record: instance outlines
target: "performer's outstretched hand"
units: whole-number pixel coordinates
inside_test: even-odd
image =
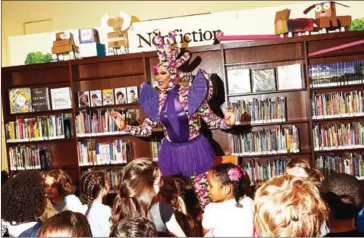
[[[124,116],[122,116],[119,112],[113,111],[111,112],[110,113],[110,114],[115,122],[117,126],[120,130],[123,130],[126,126],[126,124]]]
[[[227,107],[227,108],[224,118],[225,124],[228,126],[234,126],[235,124],[236,117],[236,113],[234,109],[230,107]]]

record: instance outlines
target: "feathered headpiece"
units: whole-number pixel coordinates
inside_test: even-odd
[[[180,56],[181,50],[182,49],[178,48],[175,42],[176,38],[176,34],[174,31],[170,31],[167,36],[161,36],[160,30],[156,30],[153,32],[154,36],[152,42],[156,47],[159,60],[159,64],[153,68],[156,73],[159,67],[163,66],[169,71],[170,77],[169,88],[173,88],[175,86],[179,79],[183,79],[185,76],[189,75],[177,69],[184,64],[191,56],[189,52],[185,52],[184,54]]]

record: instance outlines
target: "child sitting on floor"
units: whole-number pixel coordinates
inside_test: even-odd
[[[202,223],[205,236],[209,237],[213,236],[218,237],[224,236],[241,237],[251,237],[253,234],[253,203],[252,199],[245,195],[243,187],[243,178],[245,172],[231,163],[215,165],[208,173],[208,187],[212,202],[206,206],[203,216]]]

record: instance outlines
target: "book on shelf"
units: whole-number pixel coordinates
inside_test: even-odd
[[[347,117],[364,116],[364,91],[358,91],[343,92],[321,93],[312,92],[312,118],[315,119],[338,118],[343,117]]]
[[[72,123],[72,113],[67,113],[63,114],[44,116],[40,116],[33,118],[18,119],[15,121],[11,121],[6,124],[5,129],[5,134],[7,142],[16,142],[39,141],[57,139],[71,138],[73,136]]]
[[[96,143],[95,139],[89,139],[91,140],[80,141],[77,145],[79,165],[82,166],[98,165],[117,164],[124,164],[129,162],[132,158],[131,145],[129,141],[125,141],[118,139],[108,142],[102,142]]]
[[[156,138],[151,142],[152,150],[152,157],[153,161],[158,161],[158,156],[160,149],[162,141],[162,138]]]
[[[103,106],[108,105],[114,105],[114,98],[113,89],[104,89],[103,88],[102,93]]]
[[[278,66],[277,68],[277,72],[278,90],[299,89],[303,88],[303,65],[301,64],[293,64],[291,65]]]
[[[69,87],[64,87],[62,88],[54,88],[50,89],[51,95],[52,109],[54,110],[67,109],[71,109],[72,107],[71,88]]]
[[[355,61],[340,62],[325,64],[312,64],[308,66],[310,82],[311,82],[310,88],[340,86],[351,85],[356,84],[360,84],[364,83],[364,60],[359,60]]]
[[[239,166],[244,169],[244,171],[248,174],[251,181],[251,186],[256,185],[258,181],[259,182],[265,181],[277,176],[279,176],[285,174],[286,165],[287,165],[289,161],[288,157],[283,159],[276,159],[267,161],[263,163],[257,159],[244,160],[243,164]]]
[[[32,106],[31,93],[31,89],[27,87],[23,87],[25,88],[17,88],[9,89],[9,94],[10,112],[11,114],[22,113],[32,112],[33,108]]]
[[[233,134],[233,150],[233,155],[243,156],[266,155],[274,154],[297,153],[300,151],[299,140],[299,131],[295,125],[285,127],[277,126],[271,129],[263,129],[242,134]]]
[[[252,72],[252,80],[253,92],[275,91],[276,89],[275,68],[270,68],[272,69],[253,69]]]
[[[139,118],[139,109],[131,109],[115,108],[113,109],[83,110],[78,112],[78,114],[76,117],[76,130],[77,136],[83,136],[104,135],[121,134],[125,134],[117,126],[114,120],[110,114],[112,111],[116,111],[120,112],[125,119],[128,125],[136,125]]]
[[[78,93],[78,106],[79,108],[90,107],[90,96],[89,91],[81,91],[79,92]]]
[[[332,173],[343,173],[352,175],[357,177],[364,178],[364,153],[345,153],[344,155],[330,154],[321,155],[315,158],[315,162],[316,168],[322,171],[322,173],[326,176]]]
[[[364,148],[364,122],[353,122],[349,123],[330,123],[322,125],[313,125],[313,135],[314,147],[315,151],[336,150],[356,149],[360,148]]]
[[[251,92],[250,69],[231,69],[227,71],[227,76],[228,94],[233,95],[231,94],[235,94],[250,93]]]
[[[127,102],[127,92],[125,87],[120,87],[122,88],[115,88],[114,90],[115,100],[115,104],[126,104]]]
[[[131,86],[133,87],[128,87],[126,88],[127,92],[127,101],[129,104],[134,103],[138,103],[138,87],[136,86]]]
[[[102,94],[101,90],[90,90],[90,94],[91,106],[92,107],[102,106]]]
[[[36,112],[48,111],[51,110],[49,95],[49,92],[47,87],[42,87],[44,88],[31,88],[31,94],[33,111]]]
[[[238,100],[230,104],[236,111],[236,125],[243,125],[248,123],[252,125],[257,124],[271,123],[280,122],[286,122],[286,97],[274,97],[272,98],[268,98],[261,100],[254,98],[248,101],[242,100]]]
[[[18,146],[10,147],[8,151],[9,157],[10,166],[10,170],[14,171],[19,170],[43,169],[48,169],[52,167],[51,158],[51,150],[49,145],[20,145]]]

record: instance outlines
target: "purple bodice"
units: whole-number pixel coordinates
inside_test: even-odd
[[[179,86],[177,86],[172,89],[168,91],[168,95],[160,113],[160,120],[166,129],[169,137],[172,142],[184,142],[188,141],[189,137],[189,123],[187,115],[184,110],[179,99],[179,95],[178,92]]]

